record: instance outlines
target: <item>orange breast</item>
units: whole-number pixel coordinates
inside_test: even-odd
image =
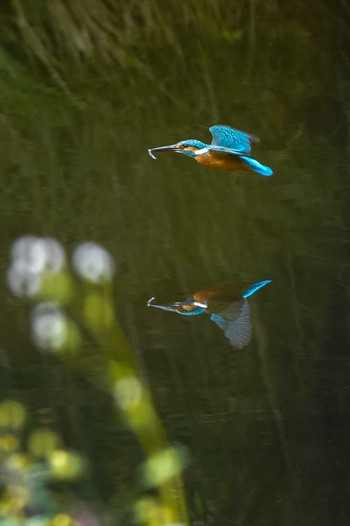
[[[230,154],[226,155],[221,153],[216,155],[216,152],[211,152],[206,155],[200,155],[195,158],[198,163],[211,168],[219,170],[233,171],[240,170],[249,170],[248,166],[245,162],[241,160],[239,156],[231,155]]]
[[[192,304],[188,305],[182,305],[182,310],[187,311],[185,312],[190,312],[196,310],[197,308],[197,306]]]
[[[244,288],[240,285],[235,284],[227,281],[228,282],[221,282],[201,291],[197,291],[193,296],[194,300],[198,302],[203,302],[212,299],[230,300],[231,301],[236,300],[241,298]]]

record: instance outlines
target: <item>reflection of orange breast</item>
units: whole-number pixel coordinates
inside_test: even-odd
[[[192,304],[188,305],[182,305],[182,309],[187,312],[191,312],[197,309],[198,307],[196,305]]]
[[[216,152],[211,152],[206,155],[199,155],[195,157],[196,161],[200,164],[214,169],[231,171],[240,170],[249,170],[248,166],[245,162],[241,160],[239,156],[228,154],[226,155],[221,153],[216,156]]]
[[[244,287],[240,284],[235,284],[227,281],[219,283],[200,291],[197,291],[193,296],[194,300],[198,302],[203,302],[212,299],[230,300],[231,301],[241,299],[244,289]]]

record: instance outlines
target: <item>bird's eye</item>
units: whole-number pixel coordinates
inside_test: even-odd
[[[188,147],[189,145],[185,143],[181,143],[180,146],[181,149],[184,149]]]

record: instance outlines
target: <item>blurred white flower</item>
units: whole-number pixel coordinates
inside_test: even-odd
[[[67,340],[68,336],[68,321],[65,315],[54,303],[40,303],[32,312],[32,334],[34,342],[37,346],[43,349],[54,350],[58,350],[63,347]]]
[[[7,278],[8,284],[11,290],[16,296],[21,297],[30,297],[38,293],[41,283],[40,274],[28,270],[28,268],[19,260],[18,262],[17,260],[12,263],[7,273]]]
[[[15,295],[22,297],[29,297],[34,295],[39,291],[41,282],[41,274],[44,272],[58,272],[64,268],[65,262],[65,256],[63,248],[55,239],[49,238],[43,238],[32,236],[23,236],[14,243],[11,252],[12,262],[7,275],[9,287]]]
[[[109,252],[95,242],[84,242],[75,249],[73,255],[73,265],[77,273],[81,278],[96,284],[100,284],[109,281],[113,278],[115,271],[115,264],[113,259]]]
[[[65,256],[64,251],[60,243],[53,238],[45,237],[23,236],[14,243],[12,249],[12,261],[20,261],[24,268],[25,268],[30,272],[39,273],[44,271],[55,272],[61,271],[65,263]]]

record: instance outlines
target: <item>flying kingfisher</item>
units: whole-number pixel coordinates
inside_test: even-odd
[[[214,322],[221,328],[233,347],[240,349],[247,345],[251,338],[252,328],[250,316],[250,310],[247,298],[263,287],[271,282],[271,280],[265,280],[256,283],[246,288],[239,287],[231,282],[224,282],[216,284],[204,290],[198,291],[193,294],[185,301],[175,302],[171,304],[163,305],[153,303],[155,297],[150,298],[147,303],[148,306],[153,307],[187,316],[199,315],[205,313],[210,314],[210,319]]]
[[[259,142],[259,138],[243,131],[238,130],[228,126],[220,125],[216,125],[209,128],[213,138],[210,145],[195,139],[190,139],[181,141],[175,144],[153,148],[148,150],[150,156],[154,159],[156,158],[153,152],[157,151],[168,150],[191,156],[200,164],[214,169],[231,171],[242,170],[251,170],[263,176],[270,176],[274,173],[271,168],[263,165],[251,157],[251,144]]]

